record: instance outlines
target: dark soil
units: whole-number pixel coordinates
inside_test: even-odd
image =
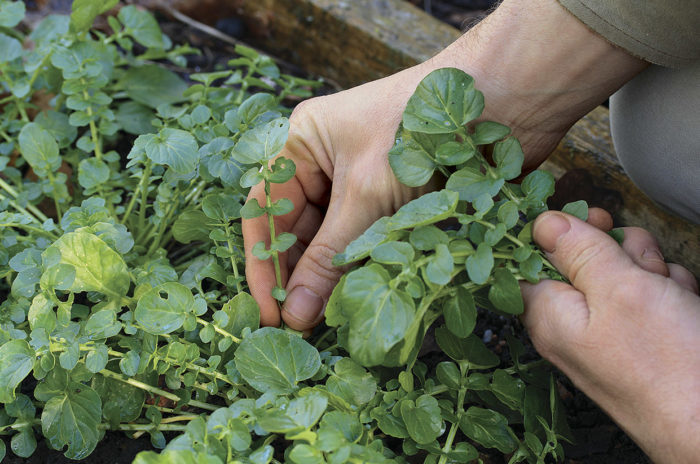
[[[559,393],[566,407],[568,420],[576,440],[575,444],[565,445],[566,464],[647,464],[651,462],[626,434],[602,411],[564,376],[560,374],[558,381]],[[159,17],[163,30],[177,43],[187,42],[203,51],[201,56],[191,57],[187,63],[192,72],[209,72],[226,63],[233,54],[233,47],[223,43],[193,28]],[[405,0],[462,30],[466,30],[485,17],[498,1],[492,0]],[[147,434],[135,440],[120,432],[108,432],[92,454],[82,462],[93,464],[129,464],[139,452],[154,449]],[[506,334],[514,333],[527,345],[527,361],[539,358],[517,318],[507,318],[485,311],[480,311],[476,333],[487,341],[490,348],[507,358]],[[37,451],[29,458],[20,458],[11,453],[9,439],[4,436],[8,451],[3,463],[14,464],[64,464],[75,462],[64,457],[61,452],[50,449],[43,438],[38,439]],[[582,199],[581,185],[587,184],[579,178],[581,173],[572,173],[557,183],[557,194],[550,207],[560,207],[567,202]],[[65,13],[70,11],[70,0],[26,1],[29,11],[42,5],[41,12],[34,11],[34,19],[50,13]],[[614,210],[619,199],[592,186],[585,193],[585,198],[590,204]],[[246,33],[243,22],[236,18],[220,18],[215,25],[219,30],[232,37],[245,39]],[[481,455],[488,463],[506,463],[507,459],[500,454]],[[298,68],[282,64],[282,71],[297,75],[304,75]],[[333,89],[329,86],[321,89],[320,94],[330,93]],[[488,330],[492,335],[483,337]]]

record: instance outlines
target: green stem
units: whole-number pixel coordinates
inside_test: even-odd
[[[241,340],[225,330],[201,318],[197,317],[196,320],[199,323],[205,326],[212,326],[216,332],[220,334],[233,340],[236,344],[240,344]]]
[[[62,213],[60,205],[60,200],[56,194],[57,190],[55,187],[55,178],[52,172],[49,171],[48,174],[49,181],[53,187],[52,192],[52,198],[53,198],[56,211],[57,218],[60,222],[61,216],[62,218]]]
[[[456,422],[451,424],[450,430],[447,438],[445,444],[442,449],[443,453],[450,453],[452,445],[454,441],[458,427],[458,423]],[[442,454],[437,464],[446,464],[449,457],[445,454]]]
[[[38,223],[45,222],[49,218],[39,210],[34,205],[28,204],[26,209],[30,211],[38,218]],[[11,195],[15,198],[19,196],[16,190],[12,186],[8,184],[0,177],[0,186]]]
[[[237,264],[237,261],[235,257],[235,252],[232,239],[229,225],[225,225],[225,231],[227,239],[228,250],[230,254],[230,258],[235,280],[236,278],[236,289],[238,293],[242,293],[242,287]]]
[[[272,248],[276,241],[276,234],[274,222],[274,216],[268,212],[272,206],[271,191],[271,183],[267,178],[267,174],[269,169],[266,165],[264,166],[265,174],[264,186],[266,205],[268,211],[267,215],[271,241],[270,247]],[[270,251],[273,261],[274,268],[277,287],[284,288],[282,284],[281,272],[279,260],[279,254],[275,249]]]
[[[140,184],[144,182],[144,186],[141,190],[141,202],[140,206],[138,223],[139,233],[145,229],[146,225],[146,211],[148,204],[148,183],[152,167],[151,159],[147,159],[144,171]]]
[[[142,173],[142,176],[138,184],[136,189],[133,193],[130,201],[125,212],[120,221],[121,224],[125,224],[132,211],[134,207],[139,194],[143,188],[147,188],[146,185],[150,176],[151,170],[152,165],[150,159],[147,159],[146,164]]]

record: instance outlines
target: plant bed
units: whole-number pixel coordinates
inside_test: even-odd
[[[560,437],[567,435],[559,404],[561,388],[550,368],[527,353],[511,357],[526,348],[507,327],[518,323],[508,315],[520,312],[515,278],[557,277],[529,244],[526,222],[543,209],[553,181],[546,173],[534,174],[521,188],[506,181],[518,175],[519,147],[500,124],[481,126],[481,134],[461,132],[480,106],[469,107],[454,130],[437,136],[443,144],[470,137],[478,145],[497,144],[495,169],[474,154],[472,169],[492,169],[504,184],[487,195],[475,195],[458,175],[447,190],[419,199],[349,248],[338,261],[364,263],[343,282],[329,308],[329,323],[306,341],[290,331],[257,328],[257,307],[245,290],[238,218],[262,214],[285,214],[288,204],[244,205],[246,189],[256,182],[281,182],[293,174],[293,164],[268,164],[286,138],[285,101],[309,95],[313,82],[282,75],[272,61],[242,47],[231,68],[179,77],[162,66],[183,65],[181,55],[192,50],[167,46],[150,16],[131,7],[122,9],[106,33],[85,33],[98,9],[80,1],[87,10],[75,14],[71,30],[64,31],[58,19],[54,38],[34,33],[35,51],[19,51],[9,35],[14,56],[0,64],[12,93],[4,95],[5,168],[3,172],[3,247],[2,360],[4,413],[1,428],[13,450],[27,456],[35,434],[43,434],[51,446],[74,458],[101,459],[90,453],[101,437],[107,457],[117,429],[145,437],[158,449],[169,442],[166,454],[142,454],[136,462],[172,462],[173,456],[217,462],[235,457],[242,462],[344,462],[352,457],[357,461],[467,462],[478,457],[495,462],[515,456],[534,462],[534,454],[561,454]],[[369,289],[391,301],[379,313],[422,311],[398,334],[353,288]],[[405,170],[405,146],[390,155],[398,177],[411,184],[432,173]],[[30,93],[54,93],[53,112],[38,112],[18,85],[28,79]],[[380,326],[380,348],[357,335],[374,318]],[[270,237],[276,247],[258,250],[260,257],[273,257],[292,242],[292,237]],[[406,145],[431,137],[405,123],[402,139]],[[468,83],[468,77],[446,71],[431,77],[444,86],[451,79]],[[425,332],[435,333],[432,351],[418,353]],[[449,174],[453,165],[470,161],[450,158],[433,168]],[[461,222],[444,230],[432,226],[450,217]],[[481,309],[477,319],[475,302],[500,312],[500,317]],[[470,87],[463,100],[478,100],[478,92]],[[580,203],[568,207],[571,212],[586,214]],[[402,260],[408,253],[416,258],[416,267]],[[445,330],[443,318],[460,322]],[[38,68],[25,64],[47,56]],[[424,119],[419,104],[410,115]],[[347,308],[356,308],[362,316],[349,316]],[[503,356],[496,358],[481,341]],[[474,424],[484,425],[485,437]],[[74,53],[87,53],[73,62]]]

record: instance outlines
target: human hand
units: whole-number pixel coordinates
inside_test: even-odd
[[[298,236],[298,242],[289,252],[280,256],[282,276],[288,295],[281,312],[269,291],[276,285],[272,262],[258,260],[251,252],[253,245],[262,240],[269,241],[268,225],[264,217],[243,221],[246,256],[246,273],[251,292],[261,307],[261,322],[265,325],[279,325],[281,318],[294,329],[307,330],[320,322],[323,307],[343,271],[332,266],[331,259],[378,218],[391,214],[422,191],[400,185],[391,172],[387,159],[405,105],[421,79],[435,69],[452,66],[464,70],[475,78],[477,88],[484,93],[486,106],[481,118],[507,124],[519,139],[526,157],[524,169],[532,169],[544,160],[572,124],[645,66],[642,62],[613,47],[569,14],[554,0],[523,2],[507,0],[490,16],[441,53],[424,63],[389,77],[334,95],[313,99],[297,107],[290,120],[290,137],[280,156],[292,159],[297,166],[296,176],[286,184],[273,184],[272,197],[288,197],[296,207],[292,213],[275,218],[276,232],[291,232]],[[251,189],[250,198],[264,199],[262,185]],[[545,41],[552,52],[551,56],[542,55],[542,45]]]
[[[700,443],[700,301],[697,282],[690,272],[678,265],[665,263],[654,238],[641,228],[626,228],[622,247],[601,230],[564,213],[550,212],[542,215],[535,222],[533,231],[535,240],[546,252],[548,259],[572,282],[542,281],[536,285],[522,284],[525,303],[524,323],[538,352],[557,366],[583,391],[603,408],[645,451],[655,462],[695,462]]]

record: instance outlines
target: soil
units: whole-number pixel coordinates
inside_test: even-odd
[[[564,376],[560,375],[557,381],[560,395],[566,407],[568,420],[576,440],[575,444],[565,444],[566,464],[647,464],[651,462],[641,450],[614,422]],[[187,42],[203,51],[202,55],[189,58],[188,67],[193,72],[211,72],[220,64],[225,64],[233,53],[233,47],[195,29],[159,16],[159,21],[164,31],[177,43]],[[468,29],[486,16],[498,1],[491,0],[405,0],[425,10],[440,19],[462,30]],[[154,449],[147,434],[135,440],[120,432],[108,432],[93,453],[82,462],[93,464],[130,464],[138,452]],[[480,311],[478,324],[475,331],[494,351],[506,357],[505,334],[514,333],[525,343],[528,350],[526,356],[530,361],[539,357],[532,346],[519,320],[500,316],[486,311]],[[64,464],[75,462],[64,457],[61,452],[50,449],[43,438],[39,438],[37,449],[30,458],[20,458],[11,453],[9,439],[3,437],[9,450],[3,462],[10,464]],[[560,207],[567,202],[582,199],[580,176],[585,174],[572,172],[562,178],[557,184],[557,194],[549,207]],[[38,0],[26,2],[30,14],[28,22],[33,23],[49,13],[69,13],[71,0]],[[245,40],[246,32],[243,22],[236,17],[218,18],[213,25],[222,32],[232,37]],[[591,187],[590,192],[585,192],[585,198],[590,204],[614,210],[619,199],[609,192]],[[487,462],[495,464],[506,463],[507,459],[499,454],[487,455],[481,456]],[[304,76],[303,72],[292,66],[282,64],[283,72]],[[318,92],[324,94],[336,90],[327,85]],[[149,3],[142,1],[133,1],[128,3]]]

